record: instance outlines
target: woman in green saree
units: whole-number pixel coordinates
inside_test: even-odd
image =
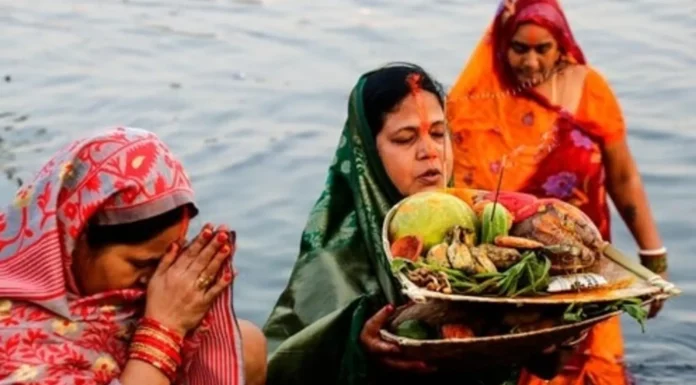
[[[271,354],[267,380],[268,385],[350,384],[393,383],[406,384],[452,377],[423,362],[405,360],[399,357],[398,346],[382,340],[378,332],[396,306],[405,302],[394,280],[382,249],[381,228],[384,217],[390,208],[405,196],[446,186],[452,171],[452,152],[445,121],[443,92],[441,86],[419,67],[409,64],[393,64],[363,75],[350,94],[347,118],[333,162],[329,169],[325,188],[312,210],[301,239],[300,252],[287,287],[281,295],[264,328]],[[505,368],[491,373],[459,376],[463,384],[514,384],[517,377],[514,370]]]

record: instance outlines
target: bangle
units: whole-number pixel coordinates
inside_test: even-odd
[[[176,379],[177,370],[182,361],[180,353],[181,347],[183,343],[183,337],[179,334],[153,319],[145,317],[140,322],[129,347],[129,359],[139,360],[148,363],[163,372],[173,384]]]
[[[178,345],[183,345],[183,336],[175,331],[165,326],[158,321],[148,317],[145,317],[140,320],[140,326],[143,327],[153,329],[156,331],[163,332],[168,336]]]
[[[654,273],[659,274],[664,273],[667,269],[667,258],[664,256],[661,257],[641,258],[641,265],[642,265]]]
[[[638,252],[642,265],[657,274],[664,273],[667,269],[667,249],[664,247],[660,247],[662,248],[647,250],[641,250]]]
[[[645,250],[643,249],[639,250],[638,254],[642,257],[648,257],[661,256],[665,254],[667,254],[667,250],[665,246],[655,249],[649,249]]]

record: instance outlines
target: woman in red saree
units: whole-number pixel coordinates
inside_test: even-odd
[[[576,205],[593,220],[606,240],[610,240],[610,216],[607,191],[639,246],[641,262],[657,273],[666,274],[666,252],[653,219],[638,170],[627,144],[625,123],[618,103],[610,87],[602,76],[588,65],[581,49],[575,41],[564,14],[556,0],[506,0],[499,8],[492,24],[479,43],[448,97],[447,113],[453,136],[455,160],[454,172],[455,186],[494,190],[502,172],[502,190],[527,192],[542,197],[559,198]],[[623,361],[624,351],[619,319],[615,318],[595,327],[559,376],[548,383],[555,385],[627,384]],[[519,383],[529,385],[547,383],[526,374]],[[654,316],[660,308],[658,304],[651,311]]]
[[[94,385],[99,384],[245,384],[241,334],[231,302],[233,277],[230,260],[235,248],[234,233],[225,227],[206,225],[192,243],[186,245],[184,241],[189,219],[197,214],[192,187],[182,166],[153,133],[138,129],[120,128],[92,137],[76,141],[59,152],[40,170],[32,182],[20,188],[13,203],[0,212],[0,384]],[[260,357],[246,357],[257,362]]]

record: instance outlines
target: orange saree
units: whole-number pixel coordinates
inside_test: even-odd
[[[600,74],[589,67],[582,89],[582,95],[576,111],[567,111],[534,91],[516,88],[510,81],[501,55],[519,23],[532,22],[548,28],[554,35],[570,61],[580,65],[586,65],[582,52],[575,42],[559,4],[553,0],[517,0],[514,13],[503,24],[500,9],[495,20],[478,45],[448,96],[447,116],[452,132],[455,158],[454,173],[455,187],[495,190],[499,174],[504,169],[501,190],[526,192],[542,197],[552,197],[562,199],[579,207],[595,222],[605,239],[610,240],[610,217],[604,181],[605,176],[602,158],[602,148],[626,137],[625,125],[619,105],[610,87]],[[526,373],[520,379],[519,385],[549,384],[554,385],[622,385],[630,383],[623,363],[624,349],[618,317],[594,327],[575,355],[556,378],[548,382]]]

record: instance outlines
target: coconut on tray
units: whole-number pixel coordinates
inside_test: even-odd
[[[523,193],[501,192],[497,194],[484,191],[451,189],[446,191],[420,193],[404,199],[391,210],[385,220],[383,232],[385,248],[395,274],[410,296],[448,301],[471,302],[486,302],[494,306],[532,304],[547,306],[531,309],[526,306],[520,319],[520,309],[499,313],[488,311],[497,320],[486,320],[488,327],[471,327],[473,321],[454,323],[427,324],[414,319],[392,326],[392,331],[401,336],[421,339],[444,338],[468,338],[491,333],[514,333],[553,327],[560,324],[578,322],[620,311],[625,311],[642,323],[647,314],[642,305],[662,291],[657,283],[674,286],[650,273],[636,268],[619,255],[613,260],[603,257],[611,246],[604,240],[591,220],[575,206],[556,199],[540,199]]]

